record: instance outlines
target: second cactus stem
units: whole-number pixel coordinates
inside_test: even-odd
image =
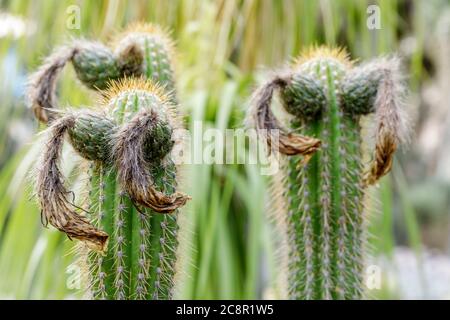
[[[249,119],[258,129],[275,130],[279,131],[279,140],[275,142],[274,135],[266,135],[268,146],[287,156],[281,159],[283,166],[277,175],[283,178],[274,179],[274,200],[277,219],[284,235],[285,265],[287,272],[286,290],[290,299],[361,299],[364,295],[363,274],[366,254],[365,243],[365,222],[363,200],[366,187],[376,181],[390,170],[394,151],[399,143],[404,140],[404,114],[401,102],[403,90],[398,74],[398,59],[381,59],[355,67],[343,50],[319,47],[306,52],[293,64],[290,72],[277,75],[255,92]],[[375,144],[371,163],[365,169],[362,159],[361,117],[371,113],[375,114],[372,126]],[[271,100],[276,88],[280,92],[283,108],[292,115],[289,126],[281,126],[271,110]]]
[[[288,204],[288,233],[292,248],[289,269],[292,298],[316,299],[347,298],[361,298],[362,276],[362,250],[364,240],[362,231],[362,190],[359,181],[359,174],[361,167],[359,124],[353,115],[344,114],[338,104],[338,92],[336,88],[341,80],[342,72],[338,66],[324,62],[311,65],[311,73],[321,80],[318,84],[324,88],[324,97],[328,103],[320,116],[306,119],[305,123],[292,122],[293,132],[301,132],[307,135],[316,137],[322,141],[321,150],[312,156],[308,163],[302,166],[302,159],[299,155],[290,157],[286,166],[287,178],[285,183]]]

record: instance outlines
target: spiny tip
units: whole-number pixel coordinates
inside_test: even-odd
[[[114,99],[121,95],[128,93],[140,92],[144,94],[148,94],[154,96],[159,100],[164,103],[170,101],[170,100],[162,86],[152,81],[141,76],[142,77],[125,77],[117,80],[110,81],[106,90],[102,92],[103,99],[101,100],[102,105],[106,105],[110,103]]]
[[[111,39],[111,43],[114,47],[118,46],[120,42],[128,36],[137,34],[146,35],[158,40],[158,41],[165,49],[172,56],[174,52],[174,42],[171,37],[171,31],[156,24],[145,22],[132,22],[124,29]]]
[[[332,59],[337,61],[349,67],[352,67],[354,63],[350,58],[349,54],[344,47],[332,47],[324,45],[314,45],[302,50],[301,54],[296,58],[294,60],[293,65],[298,66],[302,64],[307,61],[317,59]]]

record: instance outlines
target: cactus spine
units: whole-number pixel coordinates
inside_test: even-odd
[[[78,239],[92,249],[88,254],[85,263],[89,272],[89,292],[91,297],[97,299],[171,299],[173,292],[178,242],[177,208],[185,204],[188,197],[176,191],[177,183],[177,169],[170,152],[176,143],[174,132],[182,128],[179,112],[176,108],[176,101],[173,70],[173,51],[171,41],[158,27],[147,25],[135,25],[115,39],[112,49],[99,43],[76,41],[73,45],[57,50],[31,79],[29,90],[29,102],[39,120],[50,124],[49,135],[37,181],[37,192],[44,219],[70,237]],[[100,108],[63,113],[56,111],[56,98],[54,94],[57,75],[68,61],[72,61],[78,78],[89,88],[100,90],[104,98]],[[90,163],[89,174],[89,199],[87,208],[80,208],[71,203],[59,169],[58,160],[66,132],[69,141],[77,152]]]
[[[399,74],[397,59],[381,59],[355,67],[343,50],[322,47],[312,49],[300,57],[286,74],[277,75],[260,88],[255,94],[249,116],[257,129],[280,129],[279,151],[289,156],[283,160],[282,179],[277,179],[274,196],[282,198],[280,211],[277,215],[285,237],[287,278],[287,292],[290,299],[359,299],[363,297],[363,275],[365,252],[365,221],[363,207],[364,192],[367,186],[373,183],[390,170],[393,154],[398,144],[405,139],[405,118],[401,101],[403,90]],[[375,112],[374,130],[375,144],[373,159],[366,169],[362,163],[360,117]],[[278,122],[270,110],[270,102],[275,89],[279,90],[284,109],[292,115],[289,134]],[[273,148],[274,143],[268,136],[266,141]]]

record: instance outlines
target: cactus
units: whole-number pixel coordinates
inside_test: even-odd
[[[177,209],[185,204],[189,197],[177,191],[177,168],[171,153],[175,145],[180,143],[173,133],[183,127],[179,112],[176,108],[171,43],[158,27],[134,26],[115,40],[114,50],[96,43],[76,41],[73,45],[57,50],[31,78],[29,89],[29,103],[39,121],[50,124],[47,130],[48,139],[44,149],[36,183],[37,195],[44,224],[48,223],[72,238],[81,240],[80,252],[87,273],[89,296],[95,299],[172,299],[176,267],[178,236]],[[68,61],[72,61],[78,78],[86,85],[99,91],[103,97],[100,106],[72,111],[58,111],[55,93],[57,75]],[[59,158],[66,135],[71,145],[89,164],[88,198],[84,207],[76,205],[65,185],[59,166]]]
[[[391,169],[393,155],[399,144],[405,141],[407,128],[403,103],[404,91],[397,58],[382,58],[356,66],[342,49],[317,47],[303,53],[288,70],[275,75],[255,92],[248,117],[249,123],[256,127],[270,148],[286,156],[281,157],[282,169],[274,178],[272,199],[277,221],[282,229],[284,246],[283,259],[287,276],[285,290],[290,299],[359,299],[364,297],[363,277],[365,253],[365,222],[363,199],[368,186],[373,184]],[[371,114],[374,143],[372,158],[368,164],[362,162],[361,117]],[[275,90],[279,91],[283,108],[290,116],[290,125],[282,126],[271,110],[271,103]],[[275,130],[263,135],[264,129]]]

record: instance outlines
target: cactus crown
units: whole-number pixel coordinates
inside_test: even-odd
[[[363,296],[362,280],[365,251],[365,220],[363,210],[363,197],[366,186],[373,183],[390,170],[394,152],[404,136],[404,113],[401,99],[403,88],[398,75],[398,59],[382,59],[358,66],[354,65],[344,50],[320,47],[311,49],[295,61],[287,73],[277,75],[255,92],[249,117],[258,129],[279,129],[278,151],[289,156],[283,162],[282,176],[274,179],[274,201],[277,219],[284,235],[285,253],[285,266],[287,270],[287,294],[291,299],[355,299]],[[360,116],[375,112],[374,130],[375,144],[373,159],[366,169],[362,164]],[[284,109],[293,116],[289,126],[282,126],[272,113],[270,104],[275,88],[279,90]],[[265,138],[270,148],[274,148],[273,136],[269,134]]]

